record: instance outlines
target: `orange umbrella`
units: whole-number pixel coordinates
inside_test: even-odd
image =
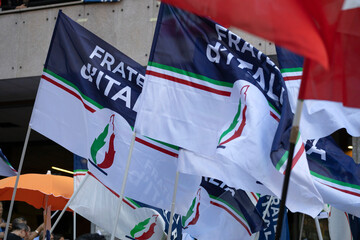
[[[71,177],[47,174],[25,174],[21,175],[20,174],[17,190],[16,192],[15,201],[23,201],[37,208],[45,208],[51,205],[51,210],[62,210],[65,206],[68,201],[71,197],[73,192],[73,178]],[[16,179],[16,175],[12,177],[8,177],[0,180],[0,201],[5,200],[11,200]],[[46,204],[46,198],[48,199]]]

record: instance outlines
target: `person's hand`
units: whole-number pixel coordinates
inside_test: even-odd
[[[36,230],[40,233],[41,232],[44,230],[44,223],[42,223],[42,224],[38,226]]]
[[[17,5],[15,9],[20,9],[27,8],[25,4],[22,4],[18,6]]]
[[[6,228],[6,222],[2,221],[0,224],[1,229],[2,228]],[[12,228],[12,224],[10,222],[9,227],[10,230]]]

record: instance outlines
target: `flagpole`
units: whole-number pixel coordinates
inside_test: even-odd
[[[71,197],[67,203],[57,219],[52,227],[50,231],[50,235],[51,234],[57,225],[64,213],[69,206],[73,200],[77,195],[79,191],[82,187],[89,176],[89,175],[87,172],[84,178]]]
[[[8,232],[9,228],[9,224],[10,222],[14,204],[16,192],[17,190],[19,179],[21,172],[25,155],[30,135],[31,129],[30,125],[29,124],[28,129],[26,135],[24,144],[21,156],[16,179],[14,188],[11,201],[8,215],[7,219],[5,232],[4,235],[4,239],[7,239]]]
[[[76,238],[76,213],[74,210],[73,217],[73,240],[77,239]],[[75,177],[73,172],[73,184],[75,188],[76,182]]]
[[[134,130],[129,152],[127,162],[123,179],[121,190],[119,198],[119,203],[117,209],[117,213],[115,221],[115,225],[114,225],[111,237],[111,240],[114,240],[116,230],[118,222],[119,217],[121,212],[122,203],[124,198],[124,192],[126,184],[127,178],[131,160],[134,144],[136,138],[136,134],[135,130]]]
[[[302,233],[303,229],[304,222],[305,214],[302,213],[301,223],[300,228],[299,240],[301,240]]]
[[[323,239],[320,226],[319,220],[316,216],[315,218],[315,223],[317,231],[318,237],[319,240],[323,240]]]
[[[76,212],[74,212],[73,215],[73,240],[77,239],[76,238]]]
[[[47,210],[48,204],[48,197],[50,196],[46,195],[45,198],[45,208],[43,212],[44,226],[44,230],[42,234],[43,235],[43,239],[46,239],[46,235],[48,230],[47,228],[48,224],[47,216],[48,214],[48,208]]]
[[[298,99],[297,104],[295,115],[293,120],[293,124],[291,130],[290,137],[289,142],[290,140],[290,146],[287,164],[285,174],[283,185],[281,198],[280,202],[279,217],[277,223],[276,231],[275,240],[280,240],[285,210],[285,206],[287,195],[292,165],[294,151],[298,134],[299,132],[299,126],[301,114],[303,106],[303,101],[302,99]]]
[[[174,187],[172,203],[170,217],[170,221],[168,231],[167,240],[170,240],[171,238],[171,233],[173,221],[173,218],[175,210],[175,206],[177,190],[179,177],[179,171],[177,171],[176,174],[175,182]]]

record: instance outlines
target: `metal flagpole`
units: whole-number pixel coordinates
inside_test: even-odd
[[[305,214],[302,213],[301,215],[302,215],[301,219],[300,232],[299,236],[299,240],[301,240],[302,233],[303,229],[304,222]]]
[[[76,212],[73,212],[73,240],[77,239],[76,238]],[[75,188],[75,186],[76,180],[74,174],[73,175],[73,184]]]
[[[315,223],[317,231],[318,237],[319,240],[323,240],[323,239],[320,226],[319,221],[319,220],[316,216],[315,221]]]
[[[51,219],[57,214],[59,210],[57,210],[51,215]]]
[[[55,228],[63,215],[66,210],[69,206],[73,200],[77,195],[79,191],[82,187],[89,176],[89,175],[87,172],[84,178],[80,184],[71,197],[67,203],[57,219],[52,227],[50,231],[51,234]]]
[[[76,212],[74,212],[73,215],[73,240],[77,239],[76,238]]]
[[[136,133],[134,129],[133,133],[133,137],[131,143],[127,161],[127,163],[124,175],[123,180],[122,186],[119,198],[119,203],[117,209],[117,215],[115,221],[115,225],[114,225],[111,237],[111,240],[114,240],[116,230],[118,222],[118,221],[121,211],[122,204],[124,196],[123,197],[126,184],[127,178],[131,160],[134,144],[136,136]]]
[[[284,216],[286,199],[288,190],[289,182],[291,171],[292,164],[294,151],[297,137],[299,132],[299,126],[301,114],[303,106],[303,101],[302,99],[298,99],[297,103],[296,112],[294,117],[289,142],[290,140],[290,146],[288,158],[285,175],[283,185],[281,199],[280,203],[279,216],[277,224],[276,231],[275,240],[280,240],[281,235]]]
[[[5,232],[4,235],[4,239],[7,239],[8,232],[9,228],[9,224],[10,222],[14,204],[15,197],[19,180],[19,179],[21,172],[25,155],[26,150],[30,135],[31,129],[30,125],[29,124],[22,152],[18,169],[14,188],[11,201],[8,215],[7,219]]]
[[[179,173],[177,170],[176,175],[174,187],[172,203],[171,209],[170,220],[169,224],[167,240],[170,240],[171,238],[171,233],[173,221],[173,218],[175,210],[175,206],[177,190],[179,177]]]

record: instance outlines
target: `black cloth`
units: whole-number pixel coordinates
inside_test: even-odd
[[[11,233],[9,233],[7,237],[7,240],[22,240],[24,239],[19,236],[15,234]]]

